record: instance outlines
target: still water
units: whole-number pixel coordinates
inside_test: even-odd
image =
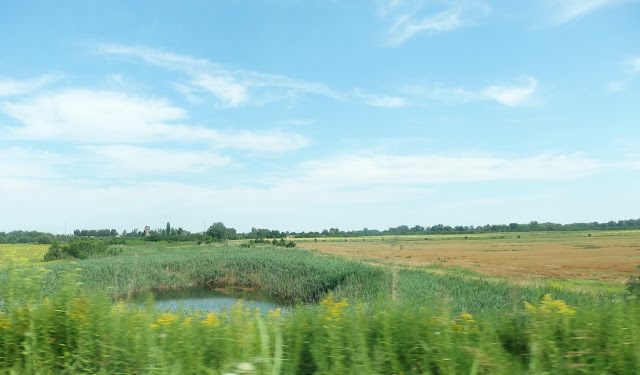
[[[277,299],[263,292],[236,288],[218,288],[199,287],[168,291],[156,291],[137,296],[131,298],[130,302],[140,305],[144,305],[148,299],[150,294],[153,296],[154,304],[156,308],[162,311],[193,311],[197,309],[202,312],[229,309],[241,300],[245,308],[248,307],[252,309],[259,308],[261,312],[266,313],[277,308],[289,308],[291,304]]]

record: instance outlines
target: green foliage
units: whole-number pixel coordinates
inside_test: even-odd
[[[62,244],[54,242],[44,256],[43,261],[49,261],[74,258],[79,259],[85,259],[91,257],[99,256],[116,255],[122,253],[122,248],[114,247],[109,247],[110,244],[124,244],[123,240],[117,239],[113,239],[105,242],[105,241],[85,239],[75,239],[66,244]]]
[[[215,240],[215,241],[220,242],[226,242],[229,238],[229,231],[226,227],[222,222],[216,222],[207,230],[207,234]]]
[[[627,290],[630,295],[634,296],[638,299],[640,300],[640,275],[634,275],[636,276],[631,276],[629,281],[626,284]],[[640,272],[640,265],[636,266]]]
[[[311,251],[269,246],[258,249],[251,249],[228,246],[184,246],[173,248],[166,245],[128,246],[125,253],[117,257],[93,257],[72,263],[62,262],[46,264],[45,268],[54,271],[47,275],[47,290],[56,288],[58,274],[70,271],[77,267],[83,268],[82,281],[87,290],[108,290],[115,295],[125,295],[155,289],[175,289],[207,284],[220,286],[233,285],[257,288],[282,299],[298,302],[308,302],[320,300],[328,291],[333,290],[340,296],[354,297],[366,291],[367,298],[373,298],[385,288],[384,270],[354,261],[336,257],[325,257]]]
[[[510,313],[477,315],[452,311],[445,302],[417,307],[383,298],[358,303],[358,299],[344,299],[333,294],[324,295],[318,304],[302,305],[289,312],[274,311],[258,313],[239,303],[229,310],[214,312],[161,312],[152,308],[111,302],[102,291],[90,291],[81,282],[98,269],[83,266],[112,264],[103,259],[87,259],[49,273],[46,269],[10,267],[0,272],[0,373],[34,374],[45,373],[111,373],[134,374],[151,373],[212,374],[235,373],[276,374],[469,374],[637,374],[640,370],[640,319],[640,304],[622,299],[612,300],[606,304],[588,304],[577,307],[548,295]],[[299,275],[306,272],[304,265],[333,258],[310,256],[297,265]],[[40,293],[54,273],[57,287],[45,299]],[[248,269],[247,258],[236,258],[231,250],[225,255]],[[139,258],[170,251],[166,248],[155,248]],[[358,283],[370,282],[381,275],[376,274]],[[258,263],[271,258],[259,256]],[[286,262],[277,254],[278,263]],[[292,251],[273,248],[278,252]]]

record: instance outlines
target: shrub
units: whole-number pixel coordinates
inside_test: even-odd
[[[68,245],[64,244],[60,244],[55,241],[49,248],[46,254],[44,255],[43,260],[44,262],[50,261],[69,258],[68,249]]]
[[[83,259],[95,256],[116,255],[122,253],[122,249],[118,248],[107,251],[108,245],[98,240],[78,239],[80,240],[74,240],[67,244],[60,244],[56,242],[53,243],[43,258],[44,261],[49,261],[62,259],[75,258]]]
[[[640,275],[636,275],[638,276],[631,276],[629,281],[628,281],[626,285],[627,287],[627,291],[632,295],[638,297],[636,298],[640,298]],[[640,265],[637,266],[639,270],[640,272]]]

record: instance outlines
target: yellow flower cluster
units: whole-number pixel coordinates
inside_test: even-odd
[[[152,328],[156,328],[160,326],[160,325],[164,325],[167,326],[172,324],[176,320],[178,316],[170,313],[166,313],[161,316],[161,317],[157,319],[156,323],[152,324],[151,325]]]
[[[7,319],[4,316],[4,314],[2,310],[0,310],[0,329],[2,329],[6,330],[11,326],[11,322]]]
[[[472,315],[468,313],[461,313],[455,320],[451,322],[451,325],[457,333],[467,333],[465,327],[471,326],[476,323]],[[477,329],[472,328],[470,332],[475,333]]]
[[[349,305],[345,299],[340,302],[336,301],[333,294],[329,294],[326,298],[319,303],[323,308],[324,312],[322,315],[325,320],[335,322],[340,321],[344,313],[344,309]]]
[[[279,308],[274,309],[276,310],[270,310],[268,314],[269,317],[273,318],[277,318],[281,316],[281,309]]]
[[[69,312],[69,316],[72,320],[81,322],[88,326],[89,322],[87,321],[88,317],[89,305],[89,300],[86,298],[74,298],[71,308]]]
[[[8,262],[17,262],[32,263],[41,261],[45,253],[46,253],[50,245],[36,244],[0,244],[0,267]]]
[[[124,301],[121,301],[112,306],[111,311],[112,314],[117,316],[118,315],[123,315],[126,313],[127,309],[127,307]]]
[[[568,306],[564,301],[560,300],[554,300],[549,293],[543,297],[543,299],[537,307],[536,307],[527,302],[524,302],[525,308],[530,312],[534,313],[538,312],[544,314],[554,314],[570,316],[575,315],[576,311]]]
[[[205,318],[201,323],[204,326],[208,326],[217,327],[220,323],[220,318],[217,316],[219,315],[214,312],[210,312],[212,313],[207,314]]]

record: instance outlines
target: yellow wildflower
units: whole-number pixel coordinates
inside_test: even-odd
[[[201,322],[202,325],[207,326],[211,326],[216,327],[220,324],[220,320],[218,316],[215,312],[210,312],[212,313],[207,314],[205,319]]]
[[[342,302],[337,302],[332,294],[329,294],[326,298],[319,303],[323,308],[324,311],[322,315],[326,321],[340,321],[344,313],[344,308],[350,305],[344,300],[340,301]]]
[[[161,317],[157,319],[156,323],[158,324],[165,325],[170,325],[177,319],[177,315],[174,315],[170,313],[166,313],[161,316]]]

